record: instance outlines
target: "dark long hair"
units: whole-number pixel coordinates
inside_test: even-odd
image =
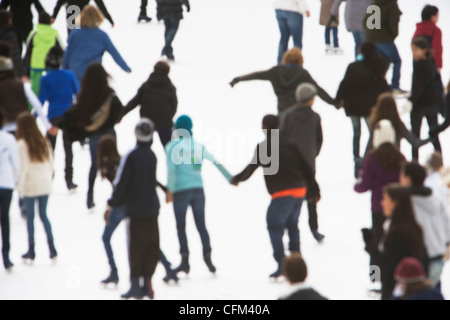
[[[100,63],[92,63],[87,69],[83,78],[80,91],[78,95],[77,102],[68,112],[69,117],[72,123],[76,127],[84,127],[90,124],[90,119],[107,100],[114,91],[109,87],[108,80],[111,78],[104,68]]]
[[[383,58],[381,58],[374,43],[367,41],[360,46],[360,52],[364,57],[363,64],[370,70],[380,78],[384,78],[385,77],[389,67],[389,64],[384,62]]]
[[[384,173],[399,171],[401,170],[402,166],[405,161],[404,157],[397,146],[391,143],[385,143],[375,150],[372,150],[371,153],[375,153],[378,161]]]
[[[415,37],[412,41],[412,45],[426,51],[426,58],[429,59],[433,58],[434,52],[433,48],[432,48],[430,43],[426,38],[422,37]]]
[[[28,148],[28,152],[31,162],[35,162],[40,163],[44,162],[50,158],[50,148],[49,144],[47,140],[42,134],[37,126],[35,118],[28,112],[23,112],[18,116],[17,121],[17,129],[16,134],[17,140],[24,140]]]
[[[109,178],[108,171],[111,165],[115,167],[119,166],[120,160],[120,156],[117,147],[117,142],[115,138],[111,135],[105,135],[100,139],[98,148],[97,152],[98,156],[97,157],[97,165],[100,172],[102,178]]]
[[[382,93],[378,98],[377,102],[375,106],[372,110],[370,117],[370,128],[372,133],[377,123],[382,120],[390,120],[395,129],[397,137],[401,137],[406,129],[406,127],[402,121],[398,112],[396,101],[391,93]]]

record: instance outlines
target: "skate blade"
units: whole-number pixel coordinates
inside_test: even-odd
[[[72,188],[74,189],[69,189],[68,191],[69,195],[73,195],[77,193],[77,188]]]
[[[32,266],[34,265],[34,260],[28,259],[23,259],[23,262],[25,265]]]
[[[100,283],[101,287],[105,290],[110,290],[114,291],[118,290],[118,283]]]
[[[53,265],[56,265],[58,261],[58,258],[56,257],[54,258],[52,258],[50,259]]]
[[[6,271],[7,274],[12,274],[13,272],[13,267],[9,267],[11,268],[7,268]]]

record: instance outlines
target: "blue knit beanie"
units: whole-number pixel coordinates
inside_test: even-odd
[[[192,120],[189,116],[185,115],[181,115],[177,120],[175,126],[176,129],[182,129],[186,130],[192,135],[193,124]]]

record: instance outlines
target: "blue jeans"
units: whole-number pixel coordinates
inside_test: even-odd
[[[195,189],[174,193],[174,208],[180,247],[180,253],[183,255],[189,255],[188,243],[186,233],[186,218],[188,207],[191,206],[194,216],[195,224],[200,235],[203,247],[203,253],[207,254],[211,252],[210,238],[206,227],[205,216],[205,197],[203,189]]]
[[[325,30],[325,44],[327,45],[331,45],[331,33],[333,34],[333,38],[334,48],[339,48],[338,28],[339,27],[326,27]]]
[[[9,218],[11,201],[12,201],[13,190],[7,189],[0,189],[0,221],[2,237],[2,256],[6,267],[6,262],[9,261],[10,241],[10,220]]]
[[[175,17],[168,17],[164,19],[165,29],[165,46],[163,49],[162,54],[167,56],[169,59],[173,59],[174,57],[172,44],[178,31],[180,24],[180,19],[179,19]]]
[[[444,259],[442,258],[440,259],[435,259],[429,262],[428,271],[429,275],[429,279],[432,281],[434,286],[438,286],[440,284],[441,280],[442,273],[444,268]]]
[[[97,175],[98,171],[97,164],[97,153],[99,142],[102,137],[106,135],[111,135],[115,137],[116,137],[115,129],[111,129],[109,132],[105,133],[99,133],[89,137],[89,144],[91,159],[91,165],[89,175],[88,194],[89,194],[93,195],[95,182]]]
[[[34,248],[35,241],[34,236],[35,232],[34,225],[35,212],[35,208],[36,202],[38,205],[39,215],[44,227],[47,237],[48,243],[53,243],[54,241],[51,224],[47,216],[47,207],[49,196],[33,197],[27,197],[23,198],[23,202],[25,209],[27,220],[28,240],[30,248]]]
[[[394,89],[399,89],[400,85],[401,71],[402,61],[395,43],[377,43],[376,45],[378,52],[392,63],[394,64],[392,81],[391,86]]]
[[[111,239],[113,234],[121,222],[125,217],[125,205],[121,206],[113,209],[109,217],[109,225],[106,225],[102,238],[107,256],[109,264],[112,270],[118,271],[115,262],[113,252],[111,245]]]
[[[360,151],[360,141],[362,132],[361,119],[365,119],[364,120],[368,128],[369,128],[369,118],[364,118],[356,116],[352,116],[350,117],[352,124],[354,133],[353,146],[353,151],[354,159],[359,159],[361,158]]]
[[[272,201],[268,209],[267,216],[267,224],[270,237],[274,253],[274,257],[277,262],[281,264],[285,256],[285,250],[283,242],[283,237],[286,229],[290,238],[289,250],[292,252],[300,252],[300,233],[298,225],[302,204],[304,200],[291,197],[283,197]]]
[[[355,60],[359,54],[359,50],[361,45],[365,40],[365,35],[364,31],[353,31],[352,33],[354,38],[355,44]]]
[[[279,44],[278,63],[281,63],[284,53],[288,50],[288,46],[291,35],[295,46],[301,49],[303,48],[302,39],[303,41],[303,15],[299,13],[288,11],[280,10],[276,10],[276,15],[281,35],[280,43]]]

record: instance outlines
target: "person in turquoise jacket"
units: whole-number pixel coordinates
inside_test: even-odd
[[[29,67],[30,73],[30,78],[33,91],[39,97],[40,89],[40,84],[42,76],[46,69],[46,65],[45,63],[47,55],[52,48],[56,47],[61,52],[63,52],[63,43],[57,30],[50,26],[51,18],[47,13],[44,12],[39,15],[39,23],[36,28],[30,34],[27,41],[27,52],[25,58],[25,65]]]
[[[173,201],[182,261],[180,266],[175,270],[177,273],[182,272],[187,274],[190,272],[188,243],[186,233],[186,218],[188,207],[192,208],[196,225],[200,235],[203,247],[204,260],[210,272],[215,274],[216,268],[211,261],[211,251],[210,238],[206,227],[205,218],[205,196],[203,186],[202,171],[202,166],[205,160],[211,161],[227,180],[231,184],[232,176],[223,165],[218,163],[211,153],[208,152],[204,146],[193,139],[192,136],[193,123],[190,117],[183,115],[176,122],[175,128],[179,138],[170,142],[166,147],[168,174],[168,183],[167,187],[170,191],[168,195],[167,202],[169,203]]]

